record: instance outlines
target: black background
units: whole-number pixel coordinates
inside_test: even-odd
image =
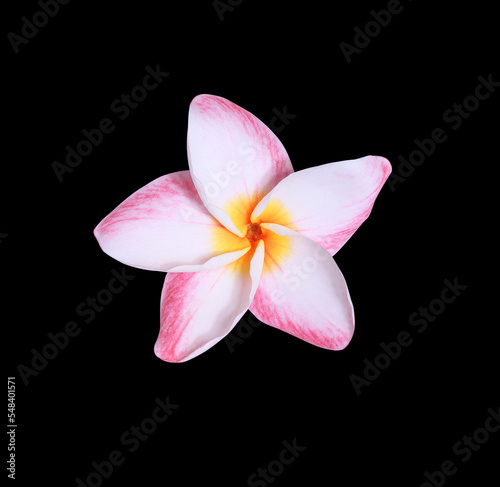
[[[444,460],[454,459],[459,471],[445,481],[450,486],[493,485],[499,474],[493,460],[499,444],[495,435],[465,464],[453,456],[452,445],[484,424],[488,408],[498,409],[498,352],[494,295],[495,277],[489,248],[494,240],[491,192],[495,187],[498,93],[491,94],[455,131],[443,121],[443,113],[475,92],[479,76],[496,75],[494,13],[487,3],[402,2],[404,9],[348,64],[338,44],[353,41],[355,27],[371,21],[370,10],[386,8],[387,2],[273,2],[244,0],[220,19],[212,2],[105,2],[72,0],[15,54],[8,40],[7,32],[21,33],[22,19],[40,10],[35,1],[15,2],[7,20],[6,143],[11,150],[3,163],[1,243],[3,298],[10,317],[2,321],[8,332],[5,347],[9,357],[7,374],[17,379],[17,483],[72,486],[95,470],[90,463],[105,461],[113,450],[122,450],[125,460],[102,485],[246,485],[250,475],[279,457],[284,439],[308,448],[272,482],[277,485],[353,485],[420,486],[426,470],[438,470]],[[343,352],[324,351],[272,328],[261,325],[231,353],[223,341],[199,357],[182,365],[163,362],[152,353],[159,327],[159,301],[164,275],[130,268],[134,280],[88,324],[75,312],[78,305],[107,286],[112,271],[123,267],[101,251],[92,233],[97,223],[131,193],[164,173],[187,169],[185,142],[189,101],[202,92],[229,98],[269,124],[276,108],[297,115],[277,134],[287,149],[295,169],[373,154],[389,158],[397,174],[400,156],[415,150],[414,139],[428,138],[436,127],[444,127],[449,138],[393,192],[385,185],[370,217],[335,257],[348,283],[356,314],[356,333]],[[59,183],[51,164],[64,161],[65,145],[77,146],[83,129],[93,129],[105,116],[113,119],[117,128]],[[392,341],[406,329],[415,341],[358,396],[350,381],[351,374],[363,375],[364,359],[373,360],[380,352],[379,343]],[[82,332],[25,386],[17,366],[31,366],[32,350],[42,351],[49,333],[61,332],[68,321],[75,321]],[[468,287],[421,335],[408,324],[409,316],[441,294],[444,279],[457,279]],[[147,64],[171,73],[124,121],[110,111],[111,102],[142,82]],[[151,415],[158,397],[180,406],[134,453],[119,440],[129,428]]]

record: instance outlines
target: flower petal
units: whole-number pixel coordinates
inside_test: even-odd
[[[137,191],[123,202],[105,218],[95,229],[94,233],[103,251],[120,262],[132,266],[148,270],[190,272],[216,268],[234,261],[250,250],[249,241],[236,236],[225,228],[210,215],[200,200],[188,171],[182,171],[160,177]]]
[[[369,215],[378,194],[391,171],[391,164],[384,157],[368,156],[359,159],[326,164],[296,172],[280,182],[256,207],[251,217],[252,221],[256,223],[266,222],[277,223],[291,228],[315,241],[333,255],[340,249]]]
[[[286,332],[319,347],[334,350],[344,349],[351,339],[354,331],[354,313],[347,285],[338,267],[327,251],[311,240],[287,228],[274,224],[262,224],[267,232],[272,231],[275,235],[271,247],[279,243],[279,249],[286,249],[286,252],[280,252],[278,261],[274,258],[272,248],[269,256],[267,247],[263,271],[255,297],[249,310],[262,322]]]
[[[204,204],[216,219],[237,235],[244,236],[251,212],[257,203],[280,181],[294,171],[286,150],[273,132],[251,113],[223,98],[210,95],[198,95],[191,103],[189,113],[188,136],[187,140],[189,165],[193,181]]]
[[[264,254],[264,245],[261,241],[251,252],[229,265],[204,272],[192,273],[171,273],[167,274],[162,293],[161,304],[161,326],[154,353],[161,359],[170,362],[183,362],[191,359],[202,353],[214,345],[228,334],[247,310],[255,294],[262,270]]]

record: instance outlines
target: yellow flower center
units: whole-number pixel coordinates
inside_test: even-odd
[[[251,216],[253,210],[262,196],[254,196],[250,198],[246,195],[240,195],[229,203],[225,209],[235,224],[240,230],[244,237],[238,237],[221,226],[214,227],[214,246],[217,253],[221,253],[243,249],[250,244],[252,248],[242,257],[230,265],[232,270],[248,273],[250,261],[257,247],[259,241],[263,241],[265,248],[265,255],[263,272],[269,272],[279,268],[281,261],[291,254],[291,238],[280,236],[269,230],[261,227],[261,223],[276,223],[294,229],[291,216],[282,204],[274,201],[270,203],[266,209],[259,217],[252,221]]]
[[[253,243],[261,239],[263,235],[262,230],[259,224],[257,223],[248,223],[247,225],[247,229],[246,238],[252,243]]]

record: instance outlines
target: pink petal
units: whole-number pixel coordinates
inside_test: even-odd
[[[235,234],[243,236],[251,213],[256,204],[280,181],[294,171],[285,149],[273,132],[252,114],[224,98],[211,95],[200,95],[192,100],[189,113],[188,136],[187,140],[189,165],[193,181],[204,204],[216,219]]]
[[[252,251],[237,261],[223,267],[203,272],[193,273],[168,273],[163,288],[161,303],[161,326],[154,353],[161,359],[170,362],[183,362],[191,359],[202,353],[214,345],[228,334],[247,310],[255,294],[262,270],[264,254],[264,246],[261,241]]]
[[[273,224],[262,224],[263,227],[275,233],[273,245],[280,249],[278,257],[271,255],[268,262],[267,248],[264,268],[255,297],[249,310],[261,321],[319,347],[334,350],[344,349],[351,339],[354,331],[354,313],[347,285],[338,267],[327,251],[309,239],[289,229]]]
[[[233,234],[226,229],[209,214],[199,198],[188,170],[162,176],[140,189],[124,201],[96,226],[94,233],[103,251],[124,264],[144,269],[163,271],[177,271],[190,272],[209,269],[225,265],[237,259],[250,250],[249,242]]]
[[[313,240],[334,255],[345,243],[369,215],[378,194],[391,171],[391,164],[384,157],[369,156],[358,159],[326,164],[296,172],[280,182],[256,207],[251,218],[256,223],[264,222],[277,223],[291,228]]]

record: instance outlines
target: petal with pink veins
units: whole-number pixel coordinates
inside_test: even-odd
[[[221,97],[209,95],[199,95],[193,99],[190,106],[187,143],[189,166],[194,183],[204,204],[216,219],[237,235],[244,236],[251,212],[258,202],[280,181],[292,173],[293,169],[286,150],[273,132],[251,113]]]
[[[291,228],[313,240],[334,255],[369,216],[376,198],[391,171],[391,164],[384,157],[369,156],[358,159],[331,163],[295,172],[279,183],[256,207],[251,216],[252,222],[260,223],[264,222],[277,223]]]
[[[250,306],[256,291],[262,270],[264,255],[264,245],[262,241],[246,255],[231,264],[204,272],[192,273],[170,273],[166,276],[161,299],[161,325],[159,335],[155,345],[155,353],[160,359],[170,362],[182,362],[192,359],[210,348],[230,332]]]
[[[188,171],[181,171],[158,178],[137,191],[124,201],[98,224],[94,233],[103,251],[124,264],[143,269],[162,271],[189,272],[206,270],[223,266],[236,260],[249,251],[251,247],[246,239],[238,237],[221,225],[206,209],[200,199]]]
[[[328,252],[311,240],[285,227],[275,224],[261,224],[265,230],[274,234],[272,243],[266,251],[261,281],[249,310],[262,322],[286,332],[319,347],[332,350],[340,350],[346,347],[354,333],[354,312],[348,289],[342,273]]]

